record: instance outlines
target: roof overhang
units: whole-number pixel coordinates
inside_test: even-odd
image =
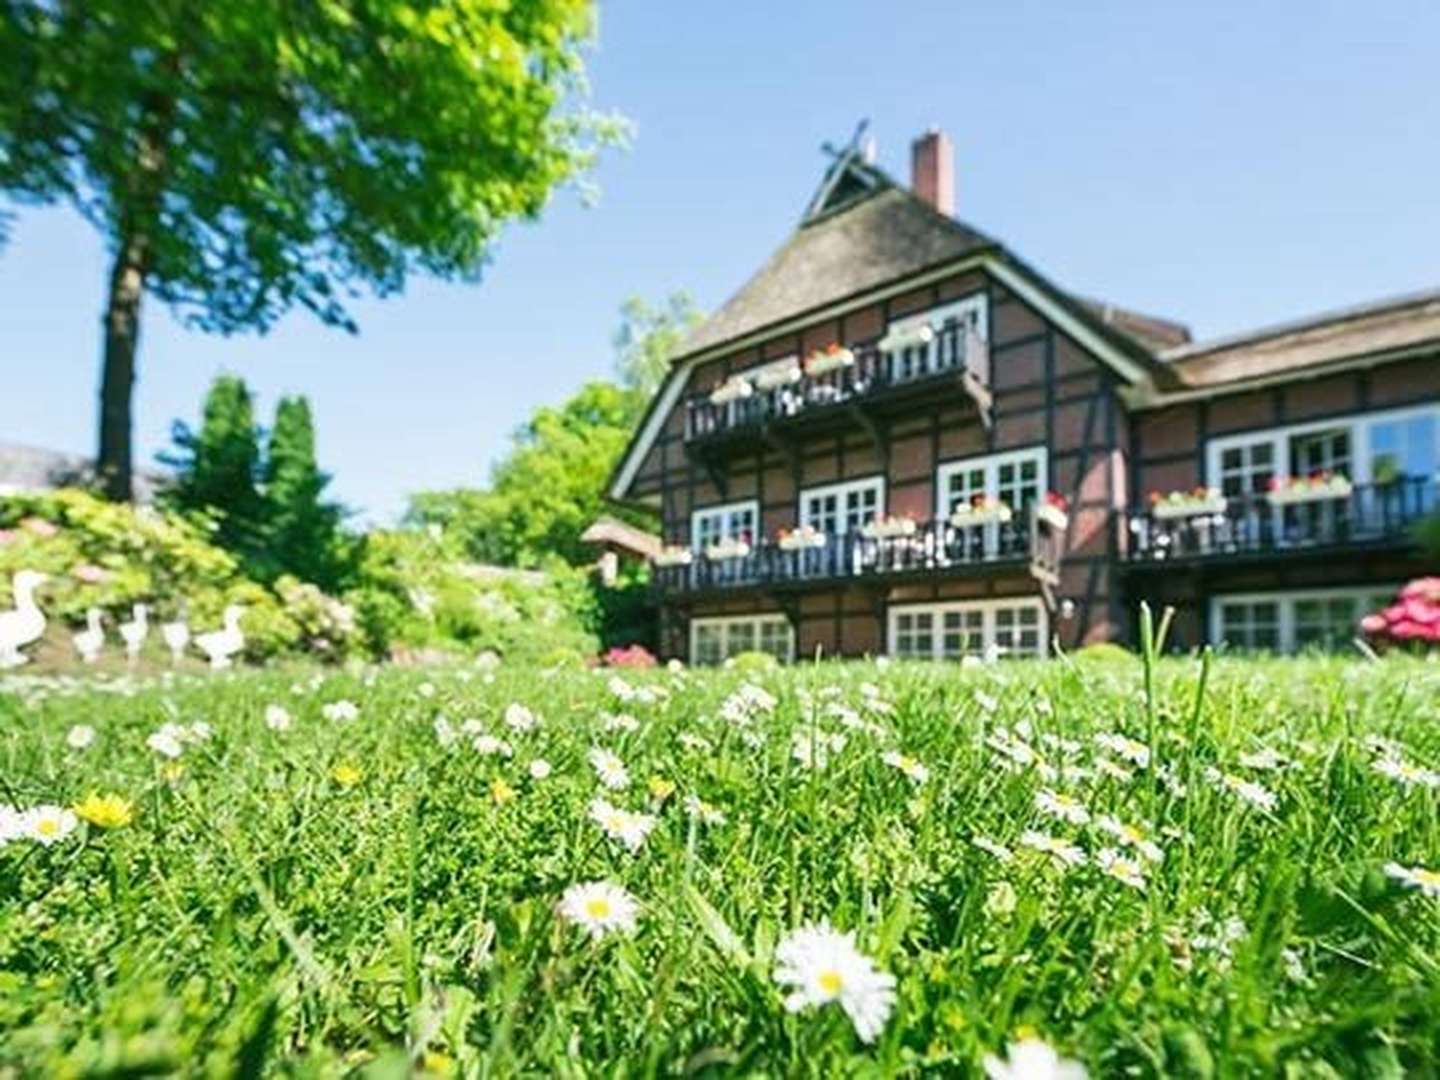
[[[743,335],[677,358],[641,422],[609,484],[608,497],[620,503],[634,501],[627,494],[665,422],[679,400],[696,366],[820,321],[843,315],[969,270],[983,270],[1114,371],[1127,383],[1127,392],[1144,395],[1156,392],[1152,371],[1143,360],[1121,348],[1110,335],[1094,326],[1095,320],[1064,302],[1058,290],[996,246],[978,251],[816,309],[809,310]]]

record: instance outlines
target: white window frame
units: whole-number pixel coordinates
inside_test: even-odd
[[[1037,464],[1037,501],[1042,500],[1049,489],[1048,472],[1048,456],[1044,443],[1032,446],[990,454],[973,456],[947,461],[937,466],[935,481],[935,515],[937,520],[947,519],[952,509],[947,504],[950,477],[959,472],[981,468],[985,471],[984,494],[991,497],[998,497],[998,474],[1001,466],[1033,459]],[[1018,512],[1021,507],[1011,507]]]
[[[876,474],[867,477],[815,486],[801,489],[798,496],[797,518],[802,528],[812,526],[814,522],[808,504],[811,499],[835,495],[837,502],[837,515],[845,517],[844,499],[851,493],[873,489],[876,493],[876,515],[881,516],[887,513],[886,482],[883,474]]]
[[[1265,442],[1270,443],[1275,476],[1288,476],[1290,467],[1289,453],[1290,441],[1295,437],[1342,428],[1349,430],[1353,484],[1373,484],[1370,427],[1376,424],[1407,420],[1428,415],[1436,417],[1437,457],[1440,457],[1440,405],[1424,405],[1377,411],[1351,413],[1325,419],[1274,427],[1253,429],[1249,431],[1209,438],[1206,447],[1206,472],[1208,484],[1218,488],[1221,482],[1220,460],[1224,450]]]
[[[887,612],[887,653],[898,658],[897,644],[899,616],[907,614],[931,614],[934,620],[932,654],[930,659],[939,660],[945,659],[943,647],[943,618],[948,613],[965,613],[979,611],[982,615],[982,638],[984,651],[988,653],[995,648],[995,634],[996,612],[1002,609],[1031,609],[1037,613],[1037,645],[1036,658],[1045,658],[1048,654],[1050,627],[1047,613],[1040,597],[1022,595],[991,599],[919,603],[892,605]]]
[[[1388,593],[1393,596],[1400,588],[1400,584],[1378,583],[1374,585],[1235,593],[1223,593],[1212,595],[1208,602],[1208,640],[1217,647],[1223,643],[1223,607],[1228,603],[1275,603],[1277,607],[1277,653],[1288,654],[1297,652],[1295,603],[1310,600],[1355,599],[1368,599]]]
[[[754,499],[711,505],[693,510],[690,519],[690,546],[693,551],[700,551],[699,523],[702,518],[720,516],[724,522],[721,535],[726,537],[734,535],[734,518],[748,510],[754,523],[750,538],[752,548],[761,538],[761,524],[759,502]]]
[[[907,331],[928,324],[938,332],[952,316],[963,323],[973,311],[975,315],[975,330],[981,340],[988,341],[988,305],[986,292],[980,290],[966,295],[954,301],[948,301],[925,310],[890,320],[887,324],[884,336],[896,331]]]
[[[795,628],[782,612],[772,611],[753,614],[699,617],[691,619],[689,625],[689,655],[692,663],[697,662],[699,630],[703,627],[720,627],[725,638],[724,656],[722,662],[734,655],[729,649],[729,639],[731,628],[738,625],[750,625],[753,633],[753,649],[758,651],[761,634],[761,624],[778,621],[785,627],[787,644],[784,662],[794,661],[796,642]]]

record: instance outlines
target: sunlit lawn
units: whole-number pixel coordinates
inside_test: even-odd
[[[167,1071],[214,1074],[547,1074],[968,1072],[1030,1037],[1102,1075],[1425,1075],[1440,1061],[1440,882],[1409,872],[1439,866],[1440,667],[1414,660],[1215,661],[1202,698],[1198,660],[1159,662],[1148,697],[1141,662],[1057,661],[976,668],[821,664],[781,670],[606,673],[513,670],[255,673],[101,685],[15,678],[0,683],[0,803],[14,803],[0,859],[0,1063],[26,1075]],[[785,939],[822,919],[855,942],[834,935]],[[583,882],[610,882],[624,891],[570,892]]]

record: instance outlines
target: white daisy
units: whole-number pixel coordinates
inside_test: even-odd
[[[51,805],[41,805],[24,812],[24,832],[30,839],[47,846],[67,838],[78,826],[78,818],[74,812],[62,807]]]
[[[607,732],[619,732],[632,733],[638,730],[641,722],[633,715],[621,713],[621,714],[606,715],[602,722],[602,729]]]
[[[1148,767],[1150,760],[1149,746],[1118,733],[1101,733],[1094,736],[1094,741],[1103,748],[1141,768]]]
[[[71,749],[82,750],[91,746],[95,738],[95,729],[89,725],[77,724],[70,728],[66,737],[66,743]]]
[[[472,717],[464,720],[459,727],[462,734],[472,737],[481,733],[485,730],[483,722],[476,718]]]
[[[351,721],[357,718],[359,714],[358,706],[347,700],[340,700],[335,702],[327,703],[321,707],[322,718],[333,721]]]
[[[1384,868],[1386,875],[1409,887],[1418,889],[1427,897],[1440,898],[1440,872],[1420,867],[1407,867],[1395,862],[1388,862]]]
[[[862,1042],[873,1042],[879,1035],[891,1013],[895,1000],[895,976],[877,969],[872,960],[856,948],[853,933],[841,933],[823,922],[795,930],[778,944],[775,955],[777,965],[774,975],[776,982],[789,991],[785,999],[786,1010],[794,1012],[835,1002],[841,1006]]]
[[[546,779],[552,774],[552,766],[548,761],[542,758],[537,758],[530,762],[528,768],[528,772],[531,778],[538,781]]]
[[[982,691],[977,690],[974,695],[974,700],[981,710],[988,713],[993,713],[998,709],[999,703],[997,699]]]
[[[479,753],[486,756],[500,756],[508,758],[513,756],[513,747],[506,741],[490,734],[480,734],[473,741],[473,748]]]
[[[1289,763],[1289,759],[1272,749],[1267,747],[1257,751],[1239,754],[1238,761],[1244,767],[1262,771],[1271,771],[1282,768]]]
[[[624,790],[629,786],[630,778],[627,769],[619,756],[608,750],[596,747],[589,752],[589,760],[603,786],[612,790]]]
[[[265,708],[263,716],[266,727],[273,731],[280,732],[288,730],[292,722],[291,714],[283,707],[277,704],[271,704]]]
[[[1408,787],[1419,786],[1435,788],[1440,786],[1440,773],[1406,762],[1398,757],[1386,756],[1375,761],[1371,766],[1375,771]]]
[[[1103,872],[1121,882],[1137,889],[1144,889],[1146,882],[1143,864],[1137,860],[1129,858],[1115,848],[1103,848],[1096,852],[1095,860]]]
[[[1048,789],[1043,789],[1036,794],[1035,803],[1038,808],[1066,822],[1082,825],[1089,822],[1091,815],[1083,803],[1073,797]]]
[[[978,835],[971,838],[971,843],[978,848],[988,853],[1002,863],[1010,862],[1013,858],[1013,852],[1006,846],[987,837]]]
[[[1034,830],[1026,830],[1021,836],[1019,841],[1022,845],[1047,855],[1064,866],[1077,866],[1086,862],[1086,856],[1080,848],[1060,838]]]
[[[888,751],[882,755],[882,761],[887,765],[900,771],[910,780],[916,784],[922,784],[929,779],[929,769],[917,759],[895,751]]]
[[[832,754],[840,752],[846,744],[846,738],[838,733],[829,734],[819,731],[808,730],[794,732],[792,736],[792,758],[803,766],[823,770],[827,765]]]
[[[690,732],[680,732],[676,739],[683,748],[694,751],[707,752],[713,749],[712,743],[706,737]]]
[[[206,741],[212,737],[214,731],[206,721],[196,721],[187,729],[182,729],[181,737],[187,741],[196,742],[196,743]]]
[[[0,804],[0,846],[13,841],[23,838],[27,835],[27,822],[25,813],[16,807],[9,805]]]
[[[1098,828],[1116,838],[1126,845],[1130,846],[1147,859],[1153,862],[1161,862],[1164,856],[1163,850],[1146,835],[1144,831],[1136,826],[1124,823],[1112,816],[1106,815],[1097,819],[1096,824]]]
[[[1133,780],[1135,773],[1107,757],[1096,757],[1095,766],[1097,772],[1111,779],[1126,783]]]
[[[611,804],[605,799],[597,797],[590,805],[590,816],[610,838],[618,841],[632,853],[637,852],[655,826],[657,820],[654,816],[629,811]]]
[[[990,1054],[985,1057],[983,1063],[986,1076],[992,1080],[1084,1080],[1087,1075],[1085,1068],[1078,1062],[1062,1058],[1054,1049],[1040,1039],[1030,1037],[1008,1044],[1006,1060]]]
[[[183,746],[178,736],[171,729],[174,725],[166,725],[146,738],[146,746],[156,753],[171,759],[179,758],[183,751]]]
[[[434,684],[427,681],[418,685],[417,692],[421,698],[428,699],[433,698],[436,693],[436,688]]]
[[[635,897],[622,887],[608,880],[573,884],[564,892],[558,906],[560,916],[584,929],[594,941],[612,932],[629,934],[635,931],[639,905]]]
[[[727,819],[723,811],[696,796],[692,793],[686,796],[683,802],[686,812],[706,825],[724,825]]]
[[[1277,796],[1261,785],[1240,776],[1220,772],[1211,767],[1206,773],[1207,779],[1231,792],[1244,801],[1260,809],[1270,812],[1274,810],[1278,803]]]
[[[437,715],[432,723],[432,727],[438,744],[443,748],[448,748],[453,745],[457,738],[457,733],[447,718],[443,715]]]
[[[529,708],[517,703],[512,703],[505,708],[504,715],[504,723],[513,730],[519,732],[528,732],[535,728],[539,721],[537,716]]]

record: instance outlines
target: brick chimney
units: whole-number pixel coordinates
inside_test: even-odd
[[[916,195],[946,216],[953,216],[955,208],[954,171],[954,149],[950,138],[938,128],[933,127],[912,143],[912,187]]]

